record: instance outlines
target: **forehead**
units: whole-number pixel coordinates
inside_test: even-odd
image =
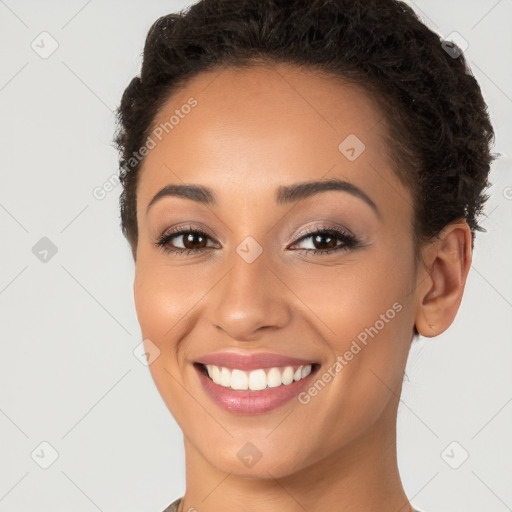
[[[199,74],[169,98],[154,120],[152,136],[154,143],[142,166],[138,194],[141,208],[149,202],[153,194],[168,184],[181,182],[202,184],[216,190],[220,202],[227,201],[235,194],[244,204],[262,197],[274,198],[274,191],[281,185],[332,177],[345,179],[364,189],[369,194],[395,193],[403,197],[407,192],[403,190],[390,165],[382,114],[370,96],[364,90],[311,70],[307,71],[292,66],[281,65],[243,68],[224,68]]]

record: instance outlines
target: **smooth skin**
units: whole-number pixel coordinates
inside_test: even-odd
[[[149,351],[158,346],[160,353],[150,366],[152,377],[167,407],[183,431],[186,460],[186,490],[180,510],[270,512],[366,511],[405,512],[413,510],[401,484],[396,457],[396,424],[397,408],[414,325],[424,337],[439,335],[450,326],[459,308],[471,260],[471,233],[466,221],[454,222],[422,249],[422,261],[416,267],[413,255],[411,195],[394,174],[380,111],[366,92],[356,87],[287,64],[240,69],[222,68],[200,74],[169,98],[153,125],[166,121],[193,96],[198,104],[145,156],[137,191],[138,238],[134,290],[137,315]],[[319,378],[345,353],[360,333],[371,326],[396,303],[403,307],[307,405],[293,400],[270,412],[247,417],[220,409],[204,392],[192,363],[204,354],[229,351],[247,353],[272,352],[321,362]],[[276,204],[277,187],[338,177],[360,188],[376,205],[378,213],[360,198],[345,191],[325,191],[294,203]],[[182,197],[164,196],[147,208],[154,195],[167,185],[184,183],[208,186],[216,196],[217,205],[207,205]],[[299,236],[304,229],[338,227],[356,235],[361,243],[322,255],[331,247],[344,247],[343,240]],[[192,248],[189,254],[167,253],[154,242],[173,228],[191,226],[208,234],[191,242],[181,234],[168,243],[176,248]],[[351,133],[364,143],[365,150],[352,162],[337,147]],[[247,236],[257,241],[263,252],[250,264],[235,250]],[[261,459],[249,468],[236,455],[249,441],[261,454]]]

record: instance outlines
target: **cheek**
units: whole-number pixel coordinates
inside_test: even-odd
[[[190,294],[194,285],[189,281],[179,278],[185,274],[178,269],[155,265],[155,262],[145,261],[141,258],[136,267],[134,285],[134,298],[136,310],[143,336],[161,340],[166,339],[173,334],[173,327],[183,313],[183,310],[191,299]]]
[[[159,383],[170,379],[164,368],[171,370],[176,367],[175,352],[177,341],[182,335],[183,324],[180,320],[192,306],[188,304],[190,299],[186,289],[176,276],[177,272],[157,268],[153,265],[138,261],[136,267],[134,285],[133,289],[135,306],[142,337],[148,345],[146,352],[153,350],[158,353],[158,357],[152,363],[149,368],[157,386],[160,390]]]
[[[412,331],[412,296],[409,291],[413,275],[413,260],[406,255],[400,256],[392,250],[386,251],[379,250],[378,256],[369,254],[343,266],[311,272],[306,281],[296,278],[294,290],[301,298],[307,297],[305,312],[321,333],[321,338],[330,350],[328,369],[318,377],[328,383],[311,403],[320,410],[325,403],[332,404],[333,409],[328,421],[322,428],[336,438],[342,434],[349,436],[373,423],[393,396],[393,392],[398,394],[403,378],[403,372],[407,359]],[[346,411],[351,411],[350,418],[346,416]]]
[[[187,410],[187,395],[183,393],[183,377],[180,366],[180,361],[176,359],[177,354],[184,355],[177,350],[181,339],[186,335],[187,323],[187,314],[195,303],[194,294],[189,292],[191,287],[190,282],[179,278],[184,274],[165,266],[156,267],[154,262],[146,261],[141,258],[137,261],[133,291],[136,311],[146,352],[158,354],[149,366],[149,370],[159,393],[166,404],[173,417],[181,421],[182,412]]]
[[[347,342],[358,337],[363,341],[368,330],[375,326],[378,331],[389,332],[406,318],[402,313],[413,299],[410,288],[413,277],[412,259],[409,263],[404,257],[397,272],[397,255],[390,252],[379,251],[378,255],[368,253],[336,267],[310,267],[309,271],[299,277],[288,274],[287,281],[293,281],[293,288],[308,309],[317,317],[319,325],[323,325],[322,331],[326,332],[326,338],[331,340],[342,349]]]
[[[133,290],[135,307],[143,339],[148,339],[158,347],[159,357],[149,366],[157,384],[160,380],[155,373],[163,372],[162,378],[167,381],[170,377],[166,370],[171,371],[179,381],[189,352],[189,335],[204,312],[204,299],[208,292],[215,284],[218,274],[210,269],[188,266],[171,266],[153,257],[141,258],[137,260]]]
[[[329,363],[333,364],[338,360],[340,364],[332,391],[336,390],[336,400],[354,400],[355,405],[362,400],[369,404],[389,399],[387,386],[394,388],[400,384],[409,349],[413,323],[413,296],[410,292],[414,271],[412,255],[405,251],[400,252],[391,247],[385,251],[382,247],[378,250],[361,253],[338,267],[319,267],[307,273],[307,278],[287,277],[295,280],[293,289],[305,304],[303,312],[320,332],[321,338],[330,350]],[[350,390],[349,397],[344,394],[345,390]],[[369,411],[379,407],[368,407]]]

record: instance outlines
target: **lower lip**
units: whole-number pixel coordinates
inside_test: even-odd
[[[258,391],[240,390],[234,390],[215,383],[196,366],[194,366],[204,390],[215,403],[223,409],[233,413],[248,415],[265,413],[277,408],[291,400],[301,392],[304,388],[308,386],[311,379],[317,372],[318,368],[316,366],[309,375],[288,385],[283,385]]]

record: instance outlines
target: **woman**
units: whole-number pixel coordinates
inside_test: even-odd
[[[165,510],[180,511],[414,511],[402,487],[396,456],[396,415],[410,344],[419,336],[438,336],[451,325],[459,308],[471,261],[474,236],[485,200],[494,134],[481,92],[457,46],[443,41],[421,23],[409,6],[395,0],[298,0],[202,0],[183,12],[158,18],[147,35],[141,72],[126,88],[118,112],[120,126],[115,140],[121,153],[121,222],[136,264],[134,298],[152,376],[163,400],[184,433],[187,490]]]

